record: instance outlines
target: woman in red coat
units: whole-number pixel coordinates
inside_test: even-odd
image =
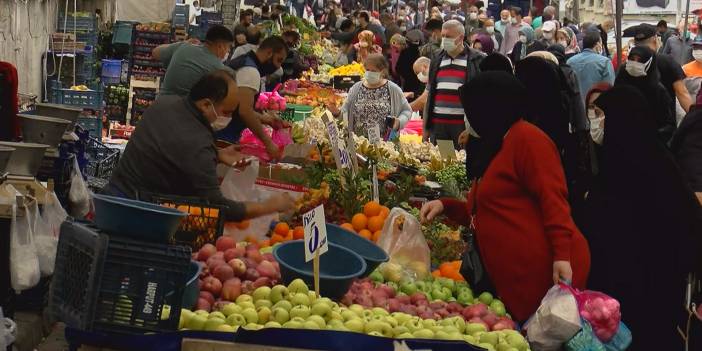
[[[521,119],[525,89],[515,77],[506,72],[483,72],[461,89],[461,98],[469,123],[471,136],[478,138],[468,151],[467,165],[469,176],[475,178],[466,202],[450,199],[437,200],[426,203],[421,210],[421,221],[429,221],[442,212],[467,226],[473,213],[477,240],[484,267],[500,298],[517,321],[525,321],[535,312],[548,289],[561,279],[570,282],[578,289],[584,289],[590,266],[590,255],[587,242],[575,225],[571,217],[564,174],[556,147],[546,134],[533,125]],[[494,106],[501,106],[496,114]],[[473,212],[474,202],[477,206]]]

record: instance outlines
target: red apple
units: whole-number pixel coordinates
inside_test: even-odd
[[[247,247],[246,253],[246,257],[252,260],[257,263],[259,263],[263,261],[263,257],[259,250],[257,249],[250,249]]]
[[[387,300],[387,310],[392,313],[393,312],[399,312],[400,310],[401,305],[402,305],[399,300],[392,298]]]
[[[220,280],[215,277],[211,276],[209,276],[203,280],[203,285],[202,289],[211,293],[215,296],[219,296],[221,292],[222,286],[222,282],[221,284]]]
[[[242,293],[247,294],[251,294],[256,289],[254,288],[253,287],[253,281],[247,280],[242,282]]]
[[[199,296],[199,298],[202,298],[206,300],[210,303],[210,305],[214,304],[215,300],[214,296],[210,292],[206,291],[200,291]]]
[[[426,296],[424,293],[420,292],[416,292],[410,296],[411,302],[416,305],[420,301],[426,301]]]
[[[262,254],[263,259],[274,263],[275,259],[272,253],[269,252],[267,253]]]
[[[217,250],[215,246],[211,244],[207,244],[203,245],[201,249],[199,250],[197,260],[200,261],[206,261],[213,255],[217,252]]]
[[[400,296],[396,296],[395,298],[402,304],[409,304],[411,303],[411,299],[410,296],[406,295],[402,295]]]
[[[266,277],[271,278],[275,278],[277,275],[277,271],[272,263],[266,260],[263,260],[256,268],[260,275]]]
[[[257,288],[264,286],[272,286],[270,278],[262,276],[254,281],[252,285],[254,289]]]
[[[225,300],[234,302],[241,293],[242,288],[242,284],[239,278],[231,278],[223,284],[221,297]]]
[[[206,300],[202,298],[198,298],[198,300],[195,309],[198,310],[204,310],[210,312],[211,310],[211,304]]]
[[[498,322],[498,318],[497,317],[494,313],[490,312],[481,317],[481,318],[488,326],[490,329]]]
[[[243,261],[240,259],[236,258],[229,261],[228,260],[228,265],[233,269],[233,273],[238,277],[242,277],[246,271],[247,267]]]
[[[217,251],[225,252],[228,249],[236,247],[236,242],[233,238],[226,236],[220,236],[216,241],[216,247]]]
[[[229,279],[233,278],[235,275],[232,267],[227,264],[223,264],[225,263],[219,265],[215,268],[213,272],[213,276],[217,278],[222,282],[226,281]]]
[[[247,268],[246,272],[245,273],[245,279],[252,282],[256,280],[260,277],[260,275],[256,269],[251,268]]]

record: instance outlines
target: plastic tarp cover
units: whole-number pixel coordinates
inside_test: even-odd
[[[176,0],[150,0],[146,1],[142,0],[120,0],[116,2],[115,17],[116,20],[123,20],[143,22],[162,22],[171,18],[176,2]]]

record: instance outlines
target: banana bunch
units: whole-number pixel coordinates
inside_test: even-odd
[[[350,75],[358,75],[362,76],[365,72],[364,66],[357,62],[353,62],[353,63],[341,66],[330,70],[328,74],[332,76],[343,75],[341,76]]]
[[[70,90],[81,91],[87,91],[92,90],[85,85],[79,85],[75,86],[71,86],[70,89]]]

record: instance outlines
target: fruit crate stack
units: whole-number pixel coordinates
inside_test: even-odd
[[[68,41],[61,42],[53,40],[52,49],[47,52],[47,72],[52,72],[52,75],[47,76],[47,80],[53,80],[60,81],[63,86],[85,85],[94,89],[99,82],[96,73],[97,72],[96,53],[94,47],[84,45],[79,42],[69,42],[75,44],[75,50],[71,47],[67,46]],[[64,43],[62,47],[60,43]]]
[[[133,36],[130,76],[164,77],[165,70],[160,61],[153,58],[151,53],[154,48],[163,44],[167,44],[172,42],[171,26],[167,23],[150,23],[146,24],[136,24]]]
[[[129,87],[125,84],[117,84],[113,85],[109,85],[105,87],[105,98],[106,104],[105,111],[108,121],[118,121],[122,123],[126,123],[126,114],[128,106],[129,92]]]
[[[181,41],[187,39],[187,31],[189,23],[189,5],[185,4],[176,4],[173,13],[173,34],[176,41]]]
[[[178,328],[183,295],[191,258],[191,251],[189,247],[134,240],[114,233],[107,234],[89,224],[67,221],[62,224],[57,250],[54,275],[50,294],[49,307],[52,315],[70,327],[82,330],[121,334],[141,334],[174,331]]]

